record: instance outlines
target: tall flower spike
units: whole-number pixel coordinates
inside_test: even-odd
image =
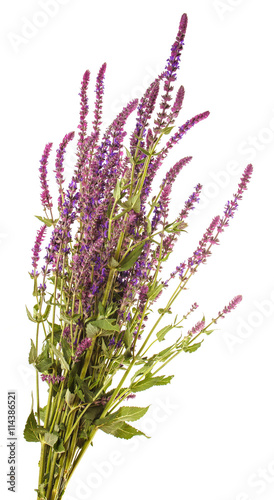
[[[225,306],[223,310],[218,313],[218,316],[222,318],[224,318],[227,313],[229,313],[236,308],[238,304],[242,301],[242,297],[243,296],[239,295],[235,297],[229,302],[228,306]]]
[[[52,147],[52,143],[48,143],[45,147],[42,157],[40,161],[40,165],[39,169],[40,173],[40,183],[42,191],[41,194],[41,203],[46,213],[48,209],[51,213],[52,203],[52,198],[49,192],[49,188],[47,178],[47,172],[48,158]]]
[[[95,89],[96,94],[95,107],[94,113],[93,130],[97,137],[99,136],[99,128],[102,122],[102,106],[103,100],[104,84],[104,80],[106,68],[106,63],[104,63],[100,69],[98,73],[97,79],[96,82],[96,91]]]
[[[74,137],[74,132],[65,135],[65,136],[63,140],[60,144],[58,149],[57,150],[55,165],[56,180],[58,185],[59,190],[58,207],[60,211],[64,200],[64,196],[63,187],[64,179],[63,175],[64,169],[63,165],[64,161],[64,156],[66,149],[67,145]]]
[[[40,257],[39,255],[41,251],[41,247],[43,240],[44,240],[47,227],[48,226],[44,225],[37,231],[37,233],[34,246],[32,250],[33,252],[32,263],[33,269],[31,275],[34,276],[36,271],[36,274],[38,274],[36,270],[37,270],[39,258]]]
[[[160,131],[164,126],[169,123],[171,117],[167,116],[167,112],[170,107],[169,101],[171,100],[171,94],[173,90],[172,82],[174,82],[177,78],[177,72],[179,68],[181,53],[183,48],[185,35],[187,26],[187,15],[183,14],[180,21],[179,28],[176,39],[171,49],[171,54],[167,62],[165,69],[164,88],[164,92],[160,106],[161,110],[158,114],[155,123],[156,127],[153,129],[156,133]],[[167,123],[165,122],[168,117]]]
[[[78,145],[80,149],[83,145],[85,139],[87,127],[87,123],[86,118],[89,110],[88,103],[87,90],[89,82],[90,76],[90,71],[88,70],[84,73],[81,86],[81,90],[79,94],[81,98],[81,99],[80,122],[78,126],[79,130],[79,136]]]

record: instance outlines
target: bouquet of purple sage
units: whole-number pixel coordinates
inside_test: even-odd
[[[198,183],[174,220],[170,220],[169,209],[172,188],[182,169],[192,160],[188,155],[169,167],[156,193],[152,196],[153,181],[170,151],[193,126],[208,117],[209,111],[198,114],[178,127],[174,125],[184,101],[184,86],[174,91],[187,25],[187,17],[185,13],[181,18],[177,35],[164,70],[149,86],[141,99],[129,102],[101,135],[102,105],[106,64],[102,65],[97,75],[93,117],[88,120],[89,107],[87,95],[90,71],[84,73],[80,93],[81,107],[77,138],[73,131],[65,135],[57,150],[54,171],[59,194],[54,207],[48,180],[48,163],[53,144],[46,144],[40,163],[41,203],[45,214],[36,217],[43,223],[37,233],[33,249],[31,276],[35,301],[32,313],[27,307],[28,320],[36,324],[36,337],[31,342],[29,362],[36,369],[36,401],[27,420],[23,436],[28,441],[41,443],[37,500],[60,500],[74,471],[99,430],[119,438],[128,439],[143,433],[130,424],[147,413],[148,407],[139,407],[128,401],[141,391],[170,383],[172,376],[163,374],[166,365],[181,352],[192,353],[201,346],[204,336],[211,334],[217,321],[235,308],[242,298],[239,294],[210,321],[202,317],[187,328],[185,334],[154,351],[158,343],[170,338],[172,329],[183,329],[183,324],[198,307],[196,302],[180,317],[171,315],[171,307],[201,265],[205,263],[236,210],[252,174],[252,165],[245,168],[236,193],[227,203],[221,216],[214,217],[198,243],[193,255],[175,267],[167,279],[163,279],[162,270],[182,232],[186,232],[188,215],[198,202],[202,186]],[[65,189],[64,159],[68,143],[77,140],[77,160],[72,178]],[[126,148],[124,144],[126,121],[134,113],[137,118]],[[157,300],[164,293],[168,294],[165,307],[154,309]],[[49,390],[46,404],[41,404],[41,383]],[[151,312],[155,322],[148,328],[146,323]],[[44,264],[38,263],[44,242]]]

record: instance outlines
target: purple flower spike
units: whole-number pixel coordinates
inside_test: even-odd
[[[175,101],[171,109],[171,116],[172,118],[170,122],[169,123],[173,122],[175,118],[177,118],[182,107],[185,91],[183,86],[180,86],[180,87],[177,93]]]
[[[59,383],[65,380],[65,377],[63,376],[47,374],[41,374],[41,378],[43,382],[44,381],[46,380],[50,385],[50,383],[52,384]]]
[[[195,272],[197,266],[202,263],[206,262],[208,256],[211,255],[209,247],[213,244],[217,244],[218,242],[217,237],[213,238],[213,234],[218,225],[220,221],[220,217],[216,215],[213,219],[211,223],[207,229],[199,243],[199,244],[196,250],[193,254],[191,258],[188,259],[188,268],[191,272]]]
[[[40,173],[40,183],[42,191],[41,196],[41,202],[43,207],[45,211],[49,210],[51,213],[52,203],[52,198],[49,192],[49,188],[47,178],[47,172],[48,158],[52,147],[52,143],[48,143],[45,147],[42,157],[40,161],[40,165],[39,169]]]
[[[228,306],[225,306],[223,310],[220,312],[218,314],[219,317],[224,318],[227,313],[229,313],[236,308],[238,304],[242,301],[242,297],[243,296],[239,295],[235,297],[229,302]]]
[[[234,214],[238,207],[238,201],[242,199],[242,193],[247,189],[247,185],[249,182],[253,171],[253,167],[250,163],[245,169],[242,177],[238,186],[238,191],[234,196],[233,200],[227,202],[224,212],[224,217],[220,221],[218,228],[218,232],[223,232],[225,227],[229,226],[229,219],[233,218]]]
[[[100,69],[98,73],[98,74],[96,82],[96,97],[94,115],[94,119],[93,123],[94,129],[93,129],[97,137],[99,134],[99,128],[102,122],[101,120],[102,118],[102,105],[103,101],[104,85],[104,80],[106,68],[106,63],[104,63]]]
[[[167,112],[170,107],[171,94],[173,90],[172,82],[174,82],[177,78],[177,72],[179,68],[181,53],[183,48],[185,35],[187,26],[187,15],[183,14],[180,21],[179,28],[176,39],[171,49],[171,54],[168,60],[165,68],[164,81],[164,93],[160,106],[161,110],[158,114],[155,123],[156,127],[153,129],[157,133],[172,120],[172,112],[170,117],[168,117]]]
[[[79,361],[82,354],[82,353],[90,347],[92,343],[92,339],[90,338],[84,338],[80,343],[76,349],[74,357],[72,358],[74,362],[78,362]]]
[[[39,259],[39,255],[41,250],[41,246],[43,241],[45,237],[45,233],[48,226],[44,225],[37,231],[37,235],[36,237],[34,246],[32,250],[33,252],[32,262],[33,268],[31,275],[33,276],[35,275],[35,271],[37,268]]]
[[[198,322],[197,323],[192,329],[188,331],[188,335],[192,335],[191,336],[199,334],[205,327],[205,322],[206,321],[202,320]]]
[[[66,149],[67,145],[74,137],[75,133],[71,131],[71,133],[65,135],[65,136],[62,142],[61,142],[57,151],[55,164],[56,170],[55,169],[57,183],[59,188],[58,208],[61,210],[61,207],[64,200],[64,194],[62,184],[63,186],[64,180],[63,174],[64,170],[63,164],[64,160],[64,156]]]
[[[79,137],[78,146],[81,148],[83,145],[85,139],[87,127],[87,123],[86,119],[88,112],[89,108],[88,105],[87,90],[89,82],[90,76],[90,71],[88,70],[84,73],[83,77],[80,94],[81,100],[80,121],[78,127],[80,131],[79,133]]]

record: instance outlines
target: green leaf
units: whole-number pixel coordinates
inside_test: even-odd
[[[60,360],[61,366],[63,369],[69,371],[69,366],[67,362],[61,352],[51,343],[50,344],[52,349],[56,357]]]
[[[89,338],[93,338],[100,330],[99,328],[90,323],[88,323],[86,327],[86,336]]]
[[[127,349],[128,348],[131,346],[133,338],[133,334],[130,330],[130,328],[127,328],[127,329],[124,334],[123,339],[124,343]]]
[[[170,134],[170,133],[174,127],[175,126],[168,126],[164,128],[164,130],[163,128],[161,132],[166,135]]]
[[[200,342],[195,344],[189,345],[183,348],[185,349],[182,349],[186,352],[195,352],[201,345],[203,341],[203,340]]]
[[[132,208],[135,212],[136,213],[140,213],[141,206],[141,202],[140,195],[135,195],[132,199]]]
[[[29,320],[35,323],[37,323],[37,322],[32,316],[30,312],[27,307],[28,306],[25,306],[26,308],[27,315]]]
[[[203,330],[203,333],[207,333],[205,334],[209,335],[215,331],[216,330]]]
[[[32,339],[31,340],[31,347],[28,359],[30,365],[31,364],[35,362],[33,361],[35,361],[37,357],[37,353],[36,348]]]
[[[138,435],[142,435],[148,438],[143,432],[131,426],[125,422],[121,422],[119,421],[117,422],[112,422],[108,424],[103,425],[103,426],[99,428],[106,433],[111,434],[116,437],[119,438],[126,439],[130,439],[135,436]]]
[[[72,316],[70,316],[63,311],[61,311],[60,314],[60,319],[67,323],[72,323],[70,322],[76,323],[81,316],[81,314],[76,314]]]
[[[143,148],[139,146],[138,149],[139,150],[144,154],[147,156],[151,155],[151,153],[147,150],[146,150]]]
[[[71,346],[70,348],[69,344],[63,336],[61,339],[61,343],[62,349],[64,356],[65,359],[68,364],[70,363],[71,355]]]
[[[169,383],[173,377],[173,376],[174,375],[165,377],[167,376],[161,375],[163,376],[154,376],[156,377],[149,376],[147,377],[143,380],[136,383],[129,387],[132,391],[133,392],[137,392],[145,390],[153,386],[165,385]]]
[[[163,288],[164,287],[164,283],[159,283],[161,284],[156,283],[155,284],[149,291],[147,295],[148,299],[153,300],[157,297]]]
[[[80,378],[78,374],[76,374],[76,382],[78,385],[84,396],[84,401],[88,403],[90,403],[94,401],[94,395],[90,390],[87,383],[83,380]]]
[[[75,394],[70,392],[69,388],[68,390],[67,388],[65,396],[65,400],[69,407],[70,406],[71,406],[75,399]]]
[[[157,337],[159,341],[160,342],[164,340],[165,340],[165,335],[173,328],[172,325],[168,325],[164,327],[157,333]]]
[[[48,304],[46,307],[45,311],[42,316],[43,320],[47,320],[48,319],[51,308],[51,305]]]
[[[55,443],[56,443],[58,439],[58,435],[57,435],[53,433],[45,432],[43,439],[44,442],[48,445],[52,447],[53,447]]]
[[[121,195],[121,182],[118,178],[116,184],[116,185],[114,189],[113,196],[116,201],[118,201],[120,199]]]
[[[133,158],[129,150],[124,146],[126,151],[126,154],[129,159],[131,164],[134,165],[135,163]]]
[[[145,415],[149,408],[150,407],[135,407],[131,406],[133,407],[123,407],[119,408],[119,410],[113,413],[110,413],[105,417],[95,421],[95,425],[98,426],[104,425],[113,422],[135,421],[141,418]]]
[[[120,331],[120,329],[119,325],[111,323],[110,320],[106,319],[98,319],[100,320],[95,320],[88,323],[87,327],[88,329],[88,325],[94,326],[99,328],[100,329],[108,331]]]
[[[52,366],[52,360],[49,356],[48,347],[46,346],[43,350],[41,354],[36,358],[35,362],[35,366],[39,372],[43,373],[48,371]]]
[[[38,216],[34,216],[44,224],[49,227],[58,222],[59,219],[55,219],[53,222],[52,219],[48,219],[44,217]]]
[[[143,249],[144,245],[144,243],[142,243],[136,247],[133,251],[126,255],[126,256],[122,261],[121,260],[122,264],[120,264],[118,270],[121,271],[125,271],[131,268],[135,263],[139,257]]]
[[[31,442],[39,442],[40,439],[39,432],[40,434],[45,432],[45,429],[37,424],[33,411],[32,409],[31,412],[27,420],[24,430],[24,437],[26,441]]]
[[[66,451],[63,443],[63,440],[59,439],[54,445],[54,451],[56,451],[58,453],[62,453]]]

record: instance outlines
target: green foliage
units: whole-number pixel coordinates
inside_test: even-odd
[[[26,441],[31,442],[37,442],[41,441],[41,434],[45,433],[45,429],[37,424],[33,411],[32,409],[31,412],[27,420],[24,430],[24,437]]]
[[[36,348],[32,339],[31,340],[31,347],[28,359],[29,364],[30,364],[34,363],[37,357],[37,353]]]
[[[135,393],[135,392],[139,392],[147,389],[154,386],[165,385],[169,383],[173,377],[173,375],[167,377],[163,375],[159,376],[154,376],[154,377],[150,374],[148,374],[145,378],[145,379],[138,382],[132,383],[134,384],[130,386],[130,390]]]
[[[69,370],[69,366],[62,353],[62,352],[57,349],[51,342],[50,344],[51,348],[55,355],[58,360],[59,358],[61,365],[62,369],[70,371]]]
[[[144,408],[134,407],[121,407],[119,410],[112,414],[110,413],[105,417],[95,421],[94,424],[99,427],[103,431],[113,435],[118,438],[129,439],[137,435],[143,435],[147,437],[144,433],[138,430],[126,423],[126,422],[131,421],[135,421],[139,419],[144,416],[147,411],[149,407]]]
[[[56,219],[52,221],[52,219],[48,219],[44,217],[39,216],[35,216],[35,217],[48,227],[52,227],[51,226],[56,224],[57,223],[59,219]]]
[[[136,247],[135,249],[128,253],[124,259],[121,260],[122,264],[119,264],[118,270],[121,271],[125,271],[131,268],[135,263],[139,257],[143,249],[144,245],[144,243],[142,243],[137,246]]]

